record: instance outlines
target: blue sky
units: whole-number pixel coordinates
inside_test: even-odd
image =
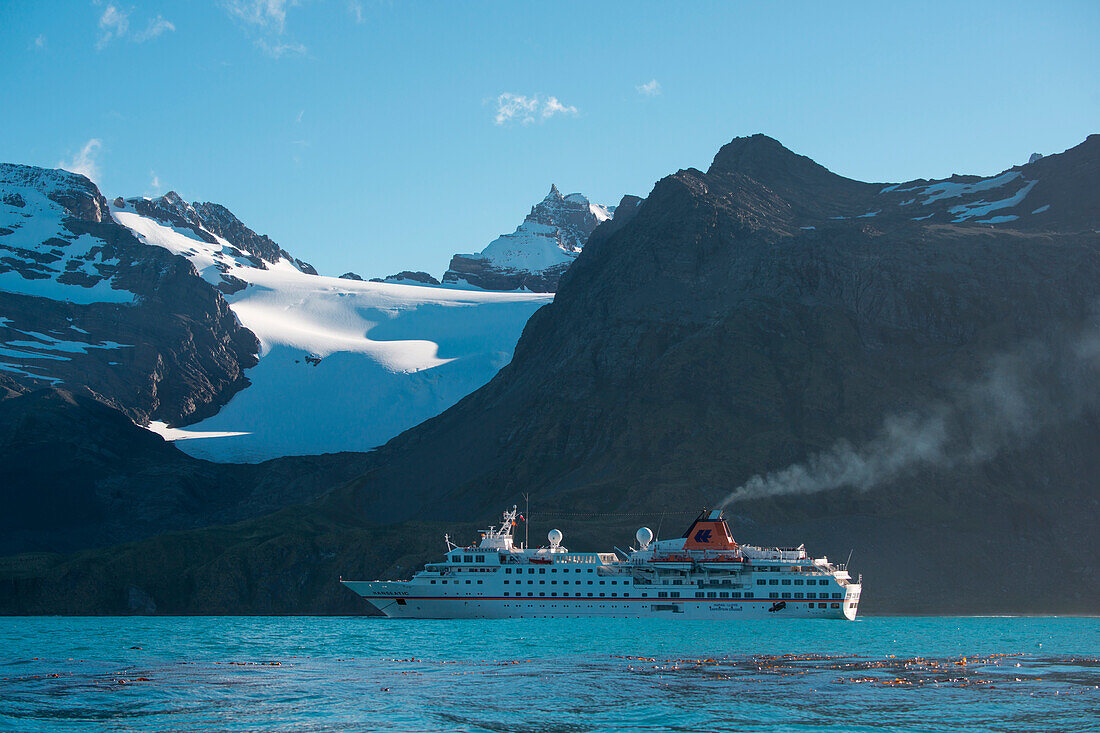
[[[625,193],[646,194],[657,179],[682,167],[706,168],[719,146],[736,136],[764,132],[841,174],[865,180],[890,181],[964,173],[990,174],[1024,161],[1032,151],[1059,152],[1100,130],[1100,2],[824,3],[381,2],[377,0],[198,0],[167,2],[0,0],[0,160],[89,170],[107,196],[156,195],[175,188],[187,199],[224,203],[247,223],[329,275],[353,270],[367,277],[418,268],[440,276],[452,253],[478,251],[498,234],[511,231],[552,184],[613,204]]]

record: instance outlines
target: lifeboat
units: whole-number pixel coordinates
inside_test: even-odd
[[[701,567],[708,570],[716,570],[739,571],[745,562],[743,558],[737,557],[730,555],[723,555],[710,558],[704,558],[700,563]]]
[[[666,555],[652,558],[649,561],[652,567],[671,570],[689,571],[694,567],[694,562],[692,558],[688,556],[678,555]]]
[[[549,565],[553,563],[552,559],[547,558],[531,557],[528,561],[535,564],[545,565]]]

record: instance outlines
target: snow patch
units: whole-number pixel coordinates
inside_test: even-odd
[[[912,192],[919,196],[928,196],[921,205],[927,205],[939,200],[958,197],[1001,187],[1021,176],[1018,171],[1011,171],[992,178],[983,180],[973,183],[960,183],[945,181],[932,184],[904,189],[898,189],[898,192]]]
[[[963,204],[949,208],[948,212],[956,216],[955,223],[960,222],[973,218],[987,216],[994,211],[1007,208],[1012,208],[1020,204],[1038,181],[1031,181],[1022,187],[1013,195],[1007,198],[992,202],[979,201],[974,203]]]
[[[1048,204],[1039,207],[1031,212],[1033,215],[1043,213],[1050,209],[1050,205]]]

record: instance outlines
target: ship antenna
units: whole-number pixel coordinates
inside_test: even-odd
[[[530,522],[529,499],[529,493],[524,492],[525,504],[525,508],[524,519],[525,533],[524,550],[529,546],[529,526]]]
[[[849,566],[851,557],[854,551],[854,549],[855,548],[851,549],[849,555],[845,564],[845,570],[847,570],[848,566]]]

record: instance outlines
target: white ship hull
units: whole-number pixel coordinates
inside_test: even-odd
[[[557,617],[607,617],[701,619],[751,619],[770,618],[856,619],[860,587],[851,585],[845,601],[775,600],[771,599],[621,598],[556,598],[448,597],[415,595],[408,581],[342,581],[344,585],[358,594],[384,615],[395,618],[449,619],[470,618]],[[772,611],[779,603],[784,605]]]

